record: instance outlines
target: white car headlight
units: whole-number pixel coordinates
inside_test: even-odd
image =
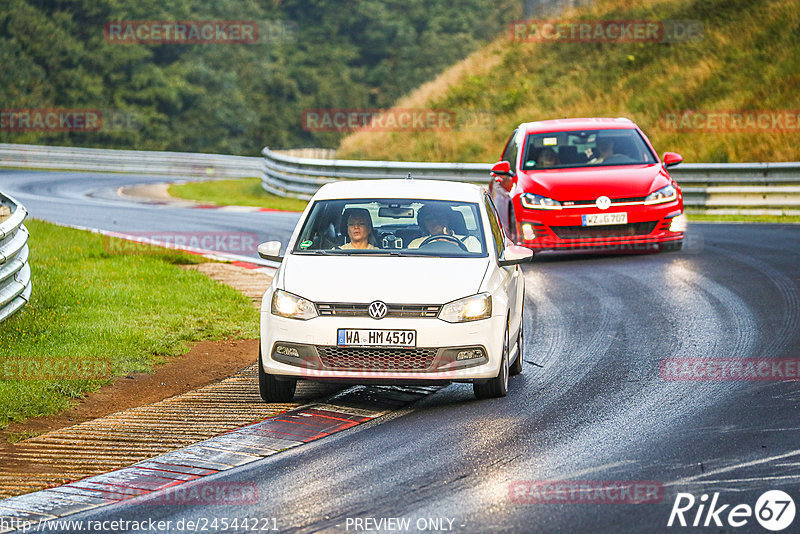
[[[668,202],[675,200],[677,197],[677,191],[674,186],[668,185],[652,193],[645,198],[644,203],[646,205],[656,204]]]
[[[438,317],[447,322],[453,323],[473,321],[491,317],[492,313],[492,299],[490,293],[483,293],[453,301],[444,305],[441,310]]]
[[[524,193],[519,196],[523,207],[531,209],[535,209],[558,210],[562,209],[561,203],[550,198],[530,193]]]
[[[283,317],[302,320],[307,320],[318,316],[318,312],[314,303],[308,300],[283,290],[278,289],[273,293],[271,307],[271,313]]]

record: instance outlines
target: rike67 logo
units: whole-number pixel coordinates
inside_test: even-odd
[[[709,495],[703,494],[698,500],[691,493],[678,493],[670,514],[667,526],[718,527],[723,527],[726,522],[729,527],[736,528],[752,524],[753,516],[764,529],[777,532],[785,530],[793,523],[796,513],[795,503],[791,496],[781,490],[770,490],[759,496],[753,508],[748,504],[723,504],[719,502],[720,493],[715,492],[709,501]]]

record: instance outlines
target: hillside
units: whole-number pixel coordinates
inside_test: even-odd
[[[304,110],[322,108],[383,108],[493,39],[509,18],[518,17],[522,11],[519,0],[217,0],[213,2],[193,0],[68,0],[4,0],[0,15],[0,107],[3,111],[0,142],[258,155],[262,147],[336,146],[343,134],[310,131],[301,124]],[[188,23],[222,23],[224,39],[214,32],[199,42],[166,42],[169,28]],[[35,118],[24,123],[26,110],[79,110],[81,127],[68,117],[69,131],[60,131],[61,121],[37,129]],[[125,28],[147,20],[145,36],[157,42],[127,42],[119,38],[128,32],[109,28],[109,24],[126,22]],[[223,25],[241,20],[259,30],[239,33],[254,38],[231,41]]]
[[[564,39],[552,42],[512,39],[510,31],[432,81],[404,97],[396,105],[400,108],[429,108],[451,110],[455,117],[464,117],[452,131],[380,132],[361,131],[345,138],[340,145],[339,157],[361,159],[486,162],[496,160],[509,134],[519,122],[563,117],[626,116],[639,123],[660,153],[669,150],[681,153],[688,162],[800,161],[800,16],[800,4],[792,0],[737,1],[719,0],[658,0],[640,8],[625,0],[598,0],[591,6],[564,13],[559,20],[593,22],[606,20],[689,21],[702,28],[699,38],[674,42],[569,42]],[[736,115],[740,110],[751,110],[738,119]]]

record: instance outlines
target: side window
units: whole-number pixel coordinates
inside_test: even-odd
[[[513,171],[516,171],[516,162],[518,150],[517,135],[517,129],[511,135],[507,143],[500,161],[508,161],[511,165]]]
[[[505,248],[505,234],[499,221],[499,217],[492,201],[490,197],[487,194],[484,198],[485,206],[490,225],[494,246],[497,258],[500,258]]]

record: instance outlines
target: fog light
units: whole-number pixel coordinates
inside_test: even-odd
[[[275,349],[275,353],[281,355],[300,358],[297,348],[280,345],[277,345]]]
[[[483,351],[479,349],[471,349],[469,350],[464,350],[457,353],[456,360],[459,361],[473,359],[483,357]]]
[[[532,240],[536,237],[533,230],[533,226],[529,223],[523,223],[521,227],[522,228],[523,238],[526,240]]]
[[[687,219],[686,215],[682,214],[672,218],[669,229],[672,232],[685,232],[687,228]]]

